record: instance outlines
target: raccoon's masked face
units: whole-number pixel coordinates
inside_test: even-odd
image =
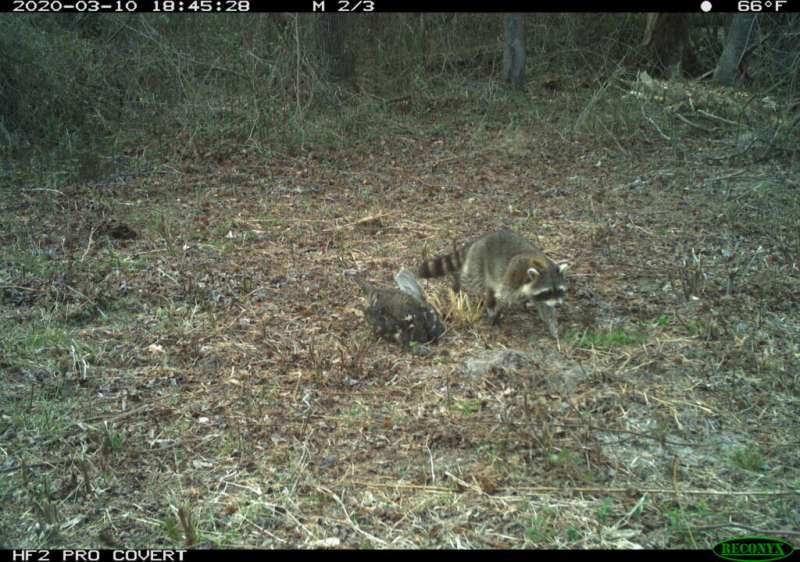
[[[531,266],[528,270],[528,275],[535,282],[531,291],[533,301],[537,303],[542,303],[550,307],[560,306],[563,302],[566,294],[566,283],[563,275],[569,266],[565,262],[541,273],[535,268]]]

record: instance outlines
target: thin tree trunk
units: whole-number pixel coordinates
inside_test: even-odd
[[[503,79],[515,88],[521,88],[524,82],[525,51],[523,18],[521,14],[509,14],[504,16],[504,45],[503,68]]]
[[[323,66],[329,79],[349,86],[354,82],[355,72],[355,57],[351,50],[347,48],[347,17],[338,13],[323,14],[320,19],[320,30]]]
[[[725,86],[733,86],[736,81],[740,64],[753,35],[756,21],[756,14],[750,13],[741,13],[734,16],[727,37],[725,46],[714,73],[714,80]]]

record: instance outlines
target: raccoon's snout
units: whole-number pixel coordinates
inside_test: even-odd
[[[534,300],[545,303],[549,306],[554,306],[562,304],[566,293],[565,289],[561,287],[555,287],[557,288],[547,289],[534,294]]]

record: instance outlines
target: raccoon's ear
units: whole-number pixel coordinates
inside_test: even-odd
[[[528,276],[532,279],[536,278],[540,275],[539,271],[535,268],[534,267],[530,267],[527,271]]]
[[[565,262],[558,265],[559,272],[563,274],[569,268],[569,264]]]

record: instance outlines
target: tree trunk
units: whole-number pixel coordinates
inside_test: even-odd
[[[418,13],[418,25],[417,29],[419,38],[418,43],[420,51],[420,64],[422,69],[426,69],[428,62],[428,48],[426,19],[424,13]]]
[[[524,28],[522,14],[509,14],[504,16],[504,45],[503,68],[503,79],[515,88],[521,88],[524,82],[525,49],[524,40]]]
[[[725,86],[733,86],[736,81],[740,64],[753,35],[756,21],[756,14],[750,13],[739,13],[734,16],[727,37],[725,46],[714,73],[714,80]]]
[[[652,50],[655,66],[653,75],[675,79],[682,77],[682,63],[684,56],[684,51],[688,38],[688,14],[676,13],[650,13],[647,18],[647,23],[642,46]]]
[[[327,78],[334,82],[338,82],[350,86],[354,83],[355,73],[355,57],[352,51],[346,47],[347,39],[346,20],[351,18],[339,13],[320,15],[321,65]]]

